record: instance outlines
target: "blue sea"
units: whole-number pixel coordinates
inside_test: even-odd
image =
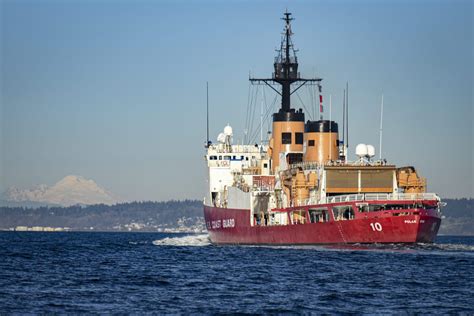
[[[231,246],[215,246],[210,244],[206,234],[195,235],[151,233],[71,233],[0,232],[0,313],[167,313],[202,314],[235,313],[371,313],[474,314],[474,237],[459,237],[439,236],[435,244],[399,245],[307,246],[303,247]]]

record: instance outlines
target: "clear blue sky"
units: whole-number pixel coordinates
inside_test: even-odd
[[[247,102],[249,72],[256,76],[271,76],[273,60],[283,26],[280,17],[287,7],[294,15],[293,29],[302,74],[322,76],[324,97],[333,96],[333,119],[341,120],[342,91],[347,80],[350,86],[351,124],[350,151],[360,142],[378,145],[380,94],[385,95],[384,157],[399,165],[415,165],[428,180],[429,189],[445,197],[473,197],[473,1],[229,1],[20,1],[1,1],[1,170],[0,192],[10,186],[28,187],[39,183],[52,184],[69,173],[87,177],[126,199],[159,200],[174,198],[201,198],[204,194],[205,165],[204,161],[206,81],[210,84],[211,132],[213,139],[228,122],[233,126],[236,140],[241,139]]]

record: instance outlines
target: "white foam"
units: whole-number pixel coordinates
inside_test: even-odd
[[[191,235],[176,237],[169,237],[153,241],[153,244],[159,246],[207,246],[211,244],[208,234],[201,234],[197,235]]]
[[[337,244],[315,245],[250,245],[245,247],[260,247],[276,249],[293,249],[306,250],[329,251],[367,251],[384,252],[407,253],[412,253],[416,254],[421,253],[440,255],[463,255],[474,256],[474,245],[456,244],[419,243],[411,244],[380,244],[374,243],[376,244]]]
[[[436,243],[432,244],[417,244],[423,247],[425,247],[431,250],[434,249],[434,250],[451,251],[473,252],[474,252],[474,245],[458,244],[449,244],[451,243],[441,244]]]

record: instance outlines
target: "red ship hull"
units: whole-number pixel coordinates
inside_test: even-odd
[[[418,242],[427,243],[433,242],[437,234],[441,221],[438,211],[433,208],[415,208],[361,213],[356,212],[354,219],[336,221],[331,213],[329,221],[320,223],[312,223],[308,220],[305,224],[297,223],[285,225],[262,226],[258,225],[251,225],[250,210],[221,208],[204,205],[204,212],[205,219],[211,242],[217,244],[278,244],[283,245],[306,244],[332,244],[355,243],[414,243]],[[294,208],[308,210],[311,206]],[[351,203],[339,203],[336,205],[347,205]],[[423,202],[431,205],[432,201],[423,201]],[[292,209],[285,209],[289,215]]]

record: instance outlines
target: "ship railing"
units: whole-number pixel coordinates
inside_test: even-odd
[[[365,200],[439,200],[439,197],[434,193],[396,193],[392,194],[365,194]]]
[[[218,145],[214,144],[213,144],[208,147],[208,154],[240,154],[245,153],[243,154],[250,153],[257,154],[261,153],[261,149],[257,147],[254,146],[256,145],[231,145],[232,150],[231,151],[227,150],[225,146]],[[264,146],[263,151],[266,151],[268,146]]]
[[[291,204],[291,207],[302,206],[313,205],[318,204],[318,202],[316,198],[310,198],[306,199],[299,200],[293,201],[295,202]]]
[[[333,203],[344,202],[359,201],[364,200],[364,194],[353,194],[349,195],[342,195],[338,196],[326,197],[326,203]]]
[[[320,164],[316,162],[297,162],[299,163],[294,163],[289,165],[289,169],[300,168],[304,170],[316,170],[321,168],[322,164]]]
[[[397,193],[395,194],[389,194],[389,200],[438,200],[440,199],[437,194],[433,193]]]
[[[302,206],[319,204],[330,203],[352,202],[357,201],[379,201],[402,200],[440,200],[437,194],[433,193],[397,193],[393,194],[379,193],[369,193],[365,194],[352,194],[346,195],[330,196],[322,199],[318,201],[314,198],[304,199],[306,200],[298,201],[295,206]]]
[[[253,192],[268,193],[266,192],[273,193],[275,189],[274,186],[255,186],[254,184],[253,188]]]
[[[364,200],[391,200],[394,198],[390,198],[390,194],[384,193],[369,193],[365,194]]]

